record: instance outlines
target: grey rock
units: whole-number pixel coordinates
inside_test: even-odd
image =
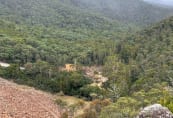
[[[173,114],[170,112],[168,108],[161,106],[163,105],[157,104],[156,104],[146,107],[140,112],[138,117],[136,118],[173,118]]]

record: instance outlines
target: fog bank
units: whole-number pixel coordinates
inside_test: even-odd
[[[152,4],[159,5],[160,6],[161,5],[169,7],[173,7],[173,0],[143,0],[145,1]]]

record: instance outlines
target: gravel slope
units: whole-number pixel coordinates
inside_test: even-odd
[[[1,78],[0,79],[0,118],[60,118],[60,110],[57,105],[54,104],[53,100],[53,96],[48,94],[34,89],[29,87],[18,85],[12,82],[10,82]]]

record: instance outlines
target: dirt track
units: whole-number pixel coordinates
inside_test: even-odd
[[[39,91],[36,90],[32,88],[18,85],[14,83],[7,81],[1,78],[0,79],[0,118],[60,118],[60,110],[57,105],[55,105],[52,98],[53,98],[52,96],[46,93]]]

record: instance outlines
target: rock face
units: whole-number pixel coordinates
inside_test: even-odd
[[[163,105],[157,104],[156,104],[146,107],[142,110],[137,118],[173,118],[173,114],[168,110],[168,108],[161,106]]]

